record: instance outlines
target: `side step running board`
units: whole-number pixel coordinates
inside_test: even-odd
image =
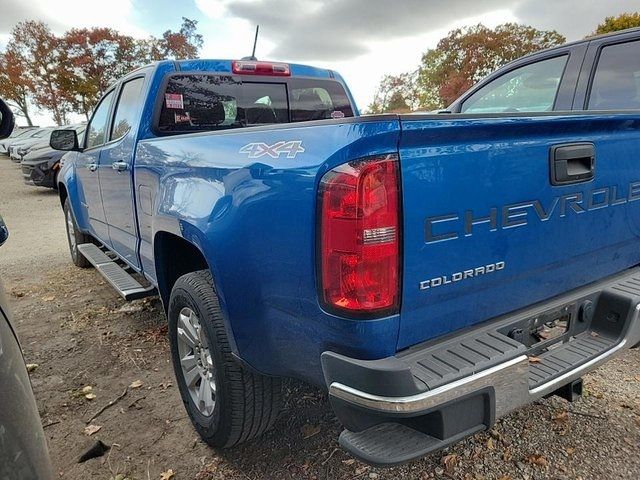
[[[125,300],[133,300],[156,295],[158,294],[154,286],[145,287],[141,284],[108,256],[98,247],[91,243],[77,245],[78,250],[97,270],[113,287]]]

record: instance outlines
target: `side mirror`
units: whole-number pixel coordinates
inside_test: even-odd
[[[0,139],[6,138],[10,135],[13,130],[14,126],[14,116],[12,111],[2,99],[0,99]]]
[[[8,229],[1,216],[0,217],[0,246],[4,244],[8,238],[9,237],[9,233]]]
[[[65,151],[80,151],[77,133],[75,130],[69,129],[62,129],[60,130],[55,130],[51,132],[49,144],[51,148],[58,150]]]

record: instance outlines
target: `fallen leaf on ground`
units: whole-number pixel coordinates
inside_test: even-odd
[[[87,394],[92,392],[92,386],[86,386],[82,388],[81,391],[83,394]]]
[[[27,371],[30,373],[34,371],[38,368],[39,365],[35,363],[31,363],[33,364],[26,364]]]
[[[542,360],[538,357],[534,356],[530,356],[529,358],[529,362],[532,363],[540,363],[541,361]]]
[[[171,469],[161,473],[160,475],[160,479],[163,480],[170,480],[174,478],[175,476],[175,472]]]
[[[495,449],[493,437],[489,437],[488,441],[487,439],[486,448],[490,450],[491,450]]]
[[[311,437],[319,433],[321,429],[319,425],[317,425],[305,424],[301,429],[302,435],[304,439],[310,438]]]
[[[531,455],[526,459],[528,463],[545,467],[548,466],[549,462],[548,461],[543,455],[539,454],[535,454]]]
[[[573,455],[573,454],[575,450],[573,447],[568,447],[567,446],[566,451],[568,455]]]
[[[346,459],[348,460],[343,460],[342,463],[346,465],[351,465],[356,462],[355,461],[354,459]]]
[[[89,393],[85,395],[85,398],[90,401],[95,399],[96,397],[97,396],[93,393]]]
[[[44,300],[42,301],[49,302],[55,299],[55,296],[51,295],[53,296],[46,296],[41,299]]]
[[[456,454],[450,454],[445,456],[440,460],[445,468],[445,472],[450,475],[454,473],[456,465],[457,465],[458,458]]]
[[[143,384],[144,383],[140,380],[136,380],[130,384],[129,387],[132,388],[138,388],[142,386]]]
[[[563,411],[551,416],[553,417],[550,418],[557,424],[562,424],[567,422],[569,418],[568,412],[567,411]]]
[[[369,470],[369,466],[363,466],[365,465],[358,467],[355,471],[355,475],[361,475],[368,470]]]
[[[102,426],[90,424],[91,425],[86,426],[84,430],[84,433],[89,436],[94,434],[98,432],[102,427]]]

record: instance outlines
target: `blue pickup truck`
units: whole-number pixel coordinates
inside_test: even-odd
[[[281,403],[281,377],[294,377],[325,387],[336,415],[345,427],[339,443],[359,459],[382,466],[413,460],[491,426],[499,416],[554,392],[572,401],[581,394],[581,376],[640,340],[640,30],[569,44],[520,59],[481,82],[443,114],[360,116],[344,81],[335,71],[285,63],[212,60],[163,61],[130,73],[107,91],[89,122],[82,145],[72,129],[53,132],[51,146],[70,151],[58,176],[72,259],[79,267],[95,266],[126,300],[159,294],[168,318],[171,353],[180,393],[195,428],[208,444],[226,448],[255,437],[273,425]]]

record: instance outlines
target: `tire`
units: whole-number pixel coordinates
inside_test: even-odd
[[[268,377],[248,370],[232,356],[217,295],[214,288],[211,274],[207,269],[186,274],[177,280],[172,290],[168,307],[169,336],[172,360],[180,393],[187,412],[198,434],[210,446],[228,448],[259,436],[273,426],[282,405],[282,384],[279,378]],[[202,391],[216,392],[209,395]]]
[[[91,267],[91,263],[77,250],[77,245],[85,243],[90,243],[93,241],[91,236],[80,231],[78,228],[68,199],[66,199],[64,205],[63,210],[65,217],[65,222],[70,253],[73,263],[77,266],[83,268],[87,268]]]

